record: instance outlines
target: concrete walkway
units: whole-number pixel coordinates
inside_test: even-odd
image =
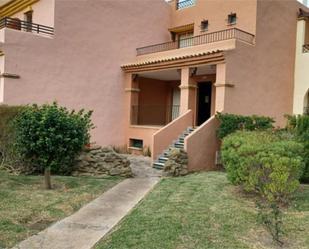
[[[158,170],[152,167],[150,157],[139,156],[133,155],[126,155],[126,156],[130,161],[130,166],[132,170],[134,177],[139,177],[137,178],[144,177],[161,177],[163,173],[163,171],[162,170]]]
[[[151,177],[143,177],[128,179],[125,180],[106,192],[96,199],[82,208],[74,214],[58,222],[46,229],[22,242],[14,248],[19,249],[89,249],[114,227],[155,185],[159,181],[159,177]]]

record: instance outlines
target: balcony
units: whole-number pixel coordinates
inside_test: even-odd
[[[54,34],[54,28],[47,26],[29,22],[23,21],[15,18],[5,17],[0,20],[0,29],[7,28],[13,29],[16,30],[28,32],[35,33],[39,34],[48,35],[50,36]]]
[[[235,28],[219,31],[205,34],[188,38],[159,44],[138,48],[137,49],[137,55],[143,55],[160,52],[189,47],[212,43],[234,39],[242,41],[250,44],[254,44],[255,36],[245,31]]]
[[[303,44],[303,53],[309,53],[309,44],[305,44],[304,46]]]
[[[195,6],[195,0],[178,0],[177,3],[176,9],[178,10],[193,6],[194,4]]]

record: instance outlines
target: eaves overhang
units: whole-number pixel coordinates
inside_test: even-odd
[[[41,0],[10,0],[12,1],[7,1],[3,2],[4,4],[0,6],[0,16],[1,18],[5,17],[9,17],[15,14],[28,8],[29,10],[31,7],[31,5]]]
[[[126,72],[131,73],[135,72],[152,71],[164,69],[168,69],[179,68],[187,66],[191,66],[213,64],[223,63],[225,60],[225,56],[223,50],[212,50],[214,51],[202,52],[189,55],[170,57],[169,58],[155,59],[153,60],[149,59],[145,61],[141,61],[134,63],[122,65],[121,68]]]

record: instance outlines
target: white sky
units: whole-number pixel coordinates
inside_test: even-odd
[[[309,6],[309,0],[297,0],[307,6]]]

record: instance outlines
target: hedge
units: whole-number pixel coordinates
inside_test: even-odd
[[[252,192],[256,192],[262,196],[272,201],[279,201],[284,202],[288,200],[290,196],[298,187],[300,178],[304,167],[303,154],[304,149],[302,144],[294,140],[291,136],[280,133],[272,132],[264,132],[256,131],[252,132],[246,131],[238,131],[224,138],[222,148],[222,158],[224,166],[227,172],[228,179],[234,184],[243,186],[246,191]]]
[[[298,115],[296,116],[288,116],[288,122],[287,129],[291,132],[295,134],[298,140],[302,143],[303,143],[304,147],[305,148],[303,158],[304,156],[305,163],[305,167],[303,175],[301,179],[301,181],[305,183],[309,183],[309,115]]]
[[[14,149],[15,131],[12,125],[12,122],[17,115],[26,108],[23,106],[16,106],[0,105],[0,163],[1,167],[8,168],[12,170],[20,167],[20,165],[24,163],[22,158],[18,156]]]
[[[222,139],[228,135],[238,130],[245,130],[249,131],[260,130],[266,130],[274,128],[273,125],[274,121],[273,119],[269,117],[259,116],[254,115],[252,116],[244,116],[240,115],[230,114],[217,113],[216,116],[219,121],[220,121],[220,125],[217,131],[217,138]]]

